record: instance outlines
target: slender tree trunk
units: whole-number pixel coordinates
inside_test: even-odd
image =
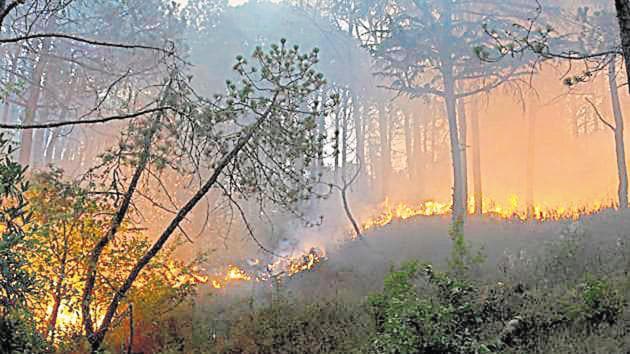
[[[25,112],[23,124],[28,125],[34,123],[37,109],[37,106],[41,92],[40,84],[44,66],[41,60],[36,66],[34,77],[34,83],[30,90],[30,95],[25,108]],[[33,129],[22,130],[20,146],[19,160],[22,165],[30,165],[31,160],[33,141]]]
[[[483,192],[482,187],[481,164],[481,144],[479,124],[480,117],[478,104],[474,100],[471,111],[472,115],[471,120],[472,148],[473,162],[472,170],[473,169],[474,206],[474,214],[480,216],[483,212]]]
[[[467,120],[466,109],[464,99],[458,99],[458,113],[459,135],[459,140],[462,159],[462,200],[464,204],[465,210],[467,212],[468,200],[468,175],[467,152],[468,147],[467,144]]]
[[[100,253],[113,237],[125,217],[139,181],[148,163],[150,152],[151,143],[156,132],[151,129],[151,133],[145,135],[144,145],[141,160],[135,171],[120,207],[112,222],[112,226],[109,231],[92,250],[88,264],[90,276],[87,280],[82,299],[82,308],[84,327],[93,353],[97,353],[111,325],[113,319],[120,304],[144,268],[162,249],[173,233],[179,228],[181,223],[214,186],[225,168],[233,161],[254,136],[271,114],[271,108],[268,108],[238,141],[232,149],[224,154],[220,160],[216,163],[213,172],[205,182],[186,203],[180,209],[153,244],[136,263],[127,276],[123,284],[115,293],[109,304],[98,329],[94,331],[94,324],[89,313],[89,308],[91,301],[91,293],[94,288],[95,272],[98,259],[95,255]],[[269,107],[273,107],[277,102],[278,96],[277,92],[272,99]]]
[[[34,69],[31,87],[30,86],[25,112],[23,124],[26,125],[34,123],[38,105],[43,83],[42,80],[45,69],[47,65],[47,59],[50,52],[50,48],[51,40],[47,38],[42,41],[42,49]],[[32,148],[33,144],[33,129],[22,130],[22,134],[20,146],[19,161],[22,165],[29,165],[31,161]],[[54,25],[48,25],[48,29],[54,28]]]
[[[345,113],[344,108],[342,103],[335,112],[334,121],[335,126],[334,135],[335,152],[334,153],[334,168],[333,170],[335,183],[338,181],[340,164],[340,157],[341,135],[340,129],[341,121],[341,115]]]
[[[57,320],[60,307],[63,296],[65,286],[64,286],[66,274],[65,274],[67,259],[68,249],[69,247],[68,242],[67,235],[64,235],[64,249],[60,263],[60,267],[56,285],[52,295],[53,295],[53,301],[54,301],[50,319],[48,325],[50,342],[54,342],[56,331]]]
[[[404,137],[405,139],[405,152],[407,168],[407,175],[409,180],[412,180],[414,173],[413,174],[414,169],[413,150],[412,145],[413,147],[413,138],[414,132],[411,127],[411,114],[406,114],[408,113],[403,112]]]
[[[412,179],[416,185],[421,183],[421,170],[424,166],[423,149],[426,154],[426,123],[424,127],[419,115],[416,115],[413,120],[413,126],[412,153],[411,157],[412,161],[412,172],[411,170]]]
[[[527,216],[530,220],[535,217],[534,202],[534,181],[535,159],[536,128],[536,114],[532,107],[527,111],[527,140],[526,163],[525,190],[525,197],[527,212]],[[530,107],[533,106],[533,101],[530,100]]]
[[[436,162],[438,157],[437,153],[438,145],[439,147],[438,138],[438,129],[437,131],[438,125],[438,116],[436,115],[432,115],[432,118],[430,124],[430,128],[431,144],[430,142],[431,157],[430,161],[431,163],[435,163]]]
[[[15,52],[12,60],[11,67],[11,72],[9,75],[9,83],[15,83],[15,73],[17,70],[18,59],[20,54],[20,46],[16,46]],[[9,123],[9,116],[11,104],[7,98],[4,103],[2,119],[2,123]],[[8,95],[8,98],[13,98],[16,96],[12,93]]]
[[[350,97],[349,95],[346,100],[345,108],[343,111],[341,126],[341,174],[344,179],[347,172],[347,163],[348,147],[349,133],[348,129],[350,116],[352,113],[352,109]]]
[[[615,0],[616,11],[619,24],[621,41],[627,77],[630,81],[630,0]],[[630,93],[630,84],[628,87]]]
[[[358,223],[354,217],[350,208],[349,202],[347,196],[347,190],[349,186],[344,181],[344,185],[341,189],[341,195],[344,209],[346,216],[350,222],[355,232],[356,237],[360,239],[362,236],[361,229]]]
[[[45,162],[44,156],[45,150],[45,145],[47,138],[47,129],[37,129],[33,135],[33,140],[31,162],[31,166],[37,169],[43,166]]]
[[[129,340],[127,354],[131,354],[133,353],[133,349],[134,329],[134,324],[133,309],[133,305],[131,302],[129,305]]]
[[[58,294],[53,294],[53,305],[50,317],[48,324],[48,336],[50,343],[54,342],[55,338],[57,321],[59,311],[61,303],[61,298]]]
[[[388,196],[391,171],[391,146],[389,138],[389,117],[386,106],[383,104],[379,109],[379,127],[380,149],[380,162],[381,185],[382,197]]]
[[[52,163],[55,157],[56,153],[58,149],[58,145],[57,145],[59,141],[60,133],[58,130],[52,130],[51,132],[51,136],[49,141],[45,148],[44,155],[44,165],[48,165]]]
[[[452,214],[454,224],[457,225],[464,221],[465,212],[465,205],[463,199],[463,179],[462,156],[460,148],[458,122],[457,115],[455,89],[452,64],[447,61],[443,66],[444,94],[445,106],[447,114],[449,129],[450,144],[453,172],[453,216]]]
[[[362,169],[366,166],[365,155],[365,146],[364,141],[365,141],[363,125],[363,119],[362,119],[359,105],[358,96],[354,95],[352,97],[352,112],[354,121],[356,140],[355,138],[356,144],[355,148],[357,164],[362,167]],[[360,189],[362,186],[363,178],[363,172],[359,172],[361,173],[357,180]]]
[[[618,177],[618,200],[620,209],[624,209],[628,208],[628,177],[625,153],[624,130],[624,120],[620,103],[617,84],[616,73],[616,64],[614,59],[609,64],[608,80],[610,89],[613,114],[615,121],[615,127],[614,131],[615,137],[615,143]]]

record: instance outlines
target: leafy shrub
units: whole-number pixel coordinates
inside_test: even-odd
[[[34,323],[27,313],[19,311],[12,311],[7,315],[0,318],[0,353],[42,353],[47,351],[46,343],[37,332],[33,324]]]
[[[357,352],[363,345],[363,340],[369,336],[369,319],[359,306],[349,306],[339,302],[333,302],[315,303],[306,305],[292,304],[284,300],[278,300],[270,306],[244,316],[232,324],[229,335],[225,338],[219,338],[213,352],[224,353],[247,353],[251,354],[276,353],[348,353]]]
[[[594,279],[588,278],[581,286],[579,297],[575,307],[578,311],[578,315],[591,324],[607,323],[611,325],[615,323],[623,311],[626,304],[623,298],[615,288],[605,279]]]
[[[31,220],[27,211],[27,203],[25,199],[25,194],[29,186],[24,177],[25,169],[18,163],[13,161],[11,157],[15,150],[8,142],[4,135],[0,134],[0,262],[0,317],[5,317],[10,310],[23,306],[27,295],[32,289],[34,285],[33,275],[27,270],[28,262],[22,251],[30,246],[26,238],[23,228]]]
[[[494,312],[483,306],[478,289],[471,285],[468,281],[453,279],[444,274],[434,271],[430,265],[423,266],[423,274],[429,285],[435,292],[435,296],[420,297],[413,282],[419,275],[419,264],[415,262],[403,264],[399,270],[391,272],[386,278],[383,294],[372,295],[368,301],[375,318],[377,334],[370,341],[370,351],[377,353],[487,353],[491,350],[482,343],[483,324]]]
[[[472,273],[479,272],[480,265],[485,261],[485,256],[483,253],[483,248],[475,250],[472,244],[466,241],[464,236],[463,223],[462,221],[455,221],[451,226],[449,230],[449,235],[452,241],[451,254],[448,260],[449,271],[456,277],[461,278],[469,277]]]

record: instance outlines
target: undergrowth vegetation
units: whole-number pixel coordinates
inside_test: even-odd
[[[247,302],[225,310],[229,314],[217,319],[209,310],[207,317],[195,319],[196,333],[180,350],[204,353],[449,353],[465,354],[486,353],[626,353],[630,347],[630,288],[627,243],[621,239],[614,243],[594,245],[594,238],[579,230],[561,235],[559,239],[544,244],[536,254],[521,251],[516,254],[505,253],[492,274],[480,274],[478,264],[484,260],[469,244],[459,243],[460,249],[452,253],[462,255],[462,259],[449,261],[445,269],[439,270],[434,266],[417,261],[404,263],[392,269],[383,282],[382,291],[366,296],[347,296],[307,303],[278,290],[275,298],[266,305],[256,307]],[[173,352],[172,348],[163,352]]]

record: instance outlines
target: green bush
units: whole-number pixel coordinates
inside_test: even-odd
[[[360,306],[351,306],[338,302],[332,301],[305,305],[289,303],[285,300],[280,300],[267,307],[244,316],[231,324],[229,335],[224,338],[218,338],[213,352],[222,353],[247,353],[251,354],[278,353],[294,353],[298,354],[311,353],[347,353],[360,352],[360,348],[364,346],[364,340],[369,337],[370,327],[370,320]]]
[[[418,262],[411,262],[403,265],[399,270],[391,272],[386,278],[383,293],[374,295],[369,298],[369,305],[375,318],[377,334],[371,339],[369,351],[376,353],[399,353],[403,354],[420,353],[451,353],[456,354],[489,353],[490,349],[482,341],[484,323],[494,315],[494,311],[489,311],[480,296],[479,290],[466,281],[453,279],[444,274],[434,271],[430,265],[424,266],[422,274],[431,288],[435,291],[434,296],[420,297],[413,282],[420,274]]]
[[[0,317],[0,353],[42,353],[47,352],[47,344],[37,332],[33,325],[34,321],[29,317],[27,313],[13,311],[6,316]]]
[[[622,313],[626,304],[624,299],[616,289],[605,279],[596,279],[588,277],[584,283],[580,285],[576,291],[577,295],[577,299],[573,299],[569,312],[575,320],[583,320],[587,322],[587,325],[597,325],[601,323],[605,323],[611,325],[617,321]]]

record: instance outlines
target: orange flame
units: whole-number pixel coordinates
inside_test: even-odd
[[[210,283],[215,289],[221,289],[226,287],[230,283],[241,281],[261,281],[268,280],[271,275],[275,277],[290,277],[298,273],[312,269],[323,260],[325,256],[324,252],[318,248],[314,247],[302,255],[293,257],[279,259],[266,267],[268,273],[264,274],[251,275],[244,270],[234,265],[229,265],[227,271],[211,280]],[[255,260],[255,265],[261,261]]]
[[[508,197],[508,202],[505,206],[489,200],[484,200],[482,209],[484,215],[497,217],[502,219],[523,221],[529,219],[538,221],[557,220],[575,220],[584,215],[590,215],[599,212],[604,209],[615,207],[613,202],[596,202],[589,206],[576,207],[572,206],[548,206],[544,204],[536,204],[529,208],[525,205],[520,203],[519,198],[515,195]],[[403,220],[417,216],[439,216],[450,215],[452,208],[452,204],[429,200],[410,205],[402,202],[393,204],[387,199],[381,205],[378,212],[361,223],[363,230],[367,230],[387,225],[396,220]],[[474,199],[470,198],[468,205],[468,211],[474,214]]]
[[[234,265],[229,265],[228,269],[223,277],[214,279],[210,282],[212,286],[217,289],[224,288],[228,282],[233,281],[248,281],[253,278],[243,270]]]

